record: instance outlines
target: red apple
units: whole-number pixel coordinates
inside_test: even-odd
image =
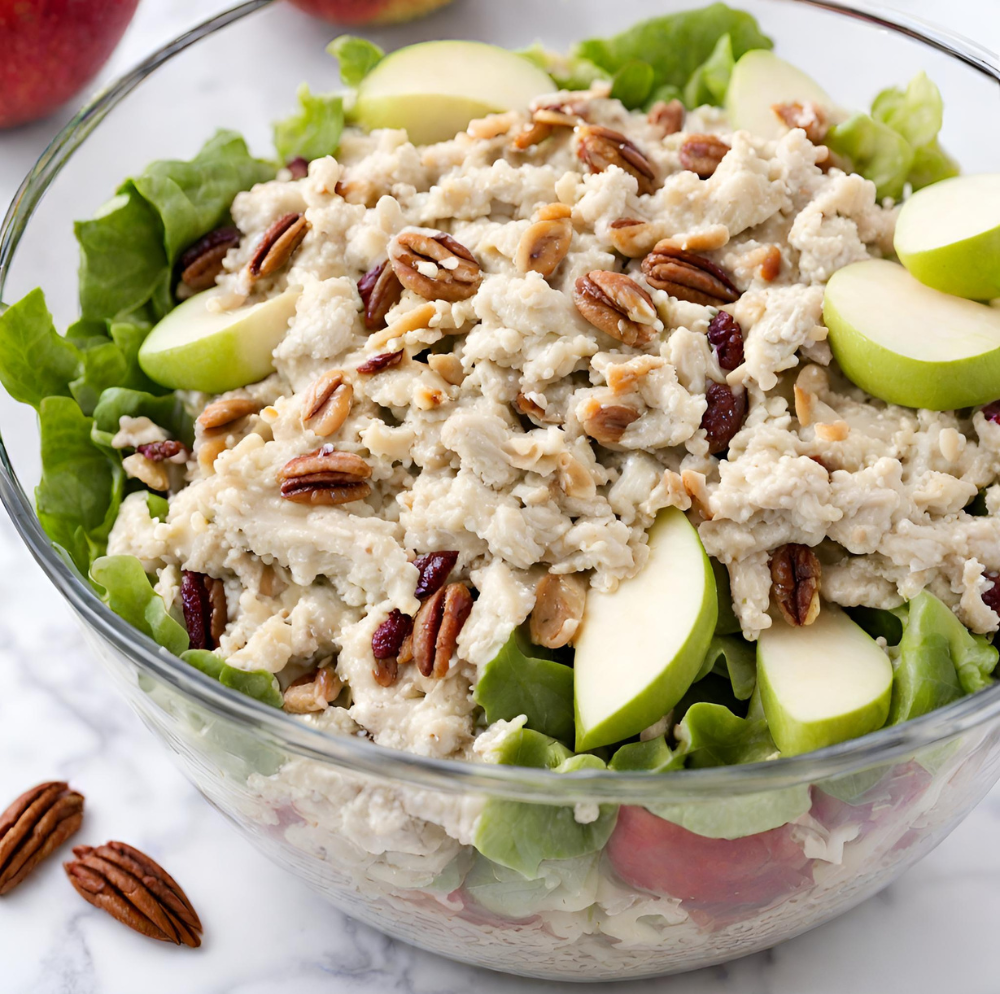
[[[139,0],[0,0],[0,128],[10,127],[46,116],[75,95],[100,69],[113,51],[134,13]]]
[[[812,883],[811,862],[792,838],[790,825],[734,840],[716,839],[700,836],[663,819],[640,807],[623,806],[606,852],[619,877],[632,886],[651,892],[680,898],[687,904],[712,911],[714,916],[735,920],[734,913],[748,906],[763,907]]]
[[[921,797],[933,780],[927,770],[914,761],[909,761],[893,768],[851,805],[822,791],[819,787],[813,788],[813,804],[810,814],[829,830],[850,822],[861,824],[861,834],[865,835],[870,828],[888,817],[897,817]]]
[[[401,22],[422,16],[452,1],[450,0],[291,0],[296,6],[310,14],[332,22],[346,25],[381,24]]]

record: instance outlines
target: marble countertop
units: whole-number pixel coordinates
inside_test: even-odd
[[[389,991],[447,994],[454,991],[550,991],[562,985],[516,979],[461,966],[394,941],[347,918],[257,853],[195,792],[90,659],[68,610],[31,559],[6,519],[0,516],[0,807],[30,784],[57,777],[68,779],[87,796],[87,841],[122,838],[153,854],[183,883],[208,927],[205,946],[197,953],[143,940],[74,897],[60,871],[51,866],[0,902],[0,990],[5,994],[218,994],[382,994]],[[777,948],[723,967],[664,981],[626,982],[613,988],[629,994],[667,989],[673,994],[835,994],[901,990],[923,994],[945,989],[967,994],[997,994],[993,954],[1000,911],[1000,786],[937,850],[895,884],[845,917]],[[218,0],[145,0],[103,78],[115,76],[162,42],[228,4]],[[896,0],[896,7],[946,24],[1000,50],[999,0]],[[67,115],[0,135],[0,205],[8,202],[19,181]]]

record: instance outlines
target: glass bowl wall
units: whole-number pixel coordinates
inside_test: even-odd
[[[112,616],[46,543],[27,499],[38,477],[38,432],[32,412],[0,396],[0,495],[31,551],[79,616],[89,643],[144,721],[167,744],[191,779],[256,845],[357,917],[419,945],[471,963],[536,976],[587,981],[653,975],[708,965],[761,949],[828,920],[877,891],[933,847],[960,821],[1000,775],[1000,686],[904,726],[808,756],[772,764],[654,776],[589,774],[566,776],[501,767],[470,767],[387,752],[359,738],[334,737],[222,688],[167,654]],[[191,156],[218,125],[240,130],[258,154],[269,155],[270,122],[288,113],[301,79],[318,92],[336,87],[335,66],[322,48],[337,33],[281,5],[253,1],[171,45],[84,110],[46,152],[12,206],[0,236],[0,297],[9,303],[40,284],[61,327],[75,317],[76,253],[71,221],[91,215],[123,179],[155,158]],[[781,53],[809,70],[845,106],[866,106],[875,93],[924,69],[941,87],[947,108],[943,142],[969,172],[995,169],[1000,157],[1000,130],[982,124],[1000,119],[1000,76],[986,52],[916,24],[900,25],[808,0],[745,0]],[[426,20],[370,34],[385,48],[436,37],[477,38],[515,47],[540,39],[561,48],[579,37],[612,33],[639,18],[689,6],[689,0],[635,0],[624,9],[600,0],[507,0],[502,5],[467,0]],[[507,815],[543,826],[573,806],[583,820],[596,803],[618,808],[618,823],[608,845],[574,866],[547,866],[540,883],[505,887],[469,846],[471,825],[484,804],[512,803]],[[690,816],[726,804],[746,811],[783,793],[812,803],[807,817],[749,840],[710,840],[666,830],[645,809],[682,805]],[[663,857],[679,851],[693,872],[665,883]]]

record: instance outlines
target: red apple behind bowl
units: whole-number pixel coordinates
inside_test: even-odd
[[[138,0],[0,0],[0,129],[36,120],[51,113],[79,92],[107,61],[133,16]]]
[[[447,4],[452,0],[291,0],[294,5],[312,15],[335,23],[347,25],[370,25],[395,23],[417,18]]]

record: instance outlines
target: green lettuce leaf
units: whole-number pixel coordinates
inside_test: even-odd
[[[119,431],[121,416],[140,417],[144,416],[169,432],[171,436],[189,446],[193,443],[194,431],[193,420],[177,394],[155,396],[146,392],[120,387],[110,387],[103,392],[93,414],[93,442],[103,446],[110,446],[111,438]]]
[[[496,656],[486,664],[474,692],[474,700],[484,708],[489,724],[501,720],[512,720],[522,714],[527,716],[527,728],[566,742],[572,742],[575,734],[573,686],[573,672],[570,667],[558,662],[528,654],[533,648],[519,630],[515,630]]]
[[[273,707],[281,708],[283,704],[283,696],[274,674],[261,670],[245,671],[231,666],[214,653],[204,650],[188,650],[180,654],[183,660],[197,669],[228,687]]]
[[[915,148],[926,145],[935,140],[943,124],[943,102],[939,89],[927,76],[925,72],[920,72],[908,85],[905,90],[899,87],[890,87],[880,92],[873,101],[871,114],[874,119],[887,125]]]
[[[634,742],[622,746],[614,753],[609,764],[610,769],[621,772],[646,772],[663,773],[683,768],[686,756],[683,750],[674,751],[668,746],[664,734],[646,741]]]
[[[735,62],[731,35],[726,32],[718,41],[709,57],[695,71],[685,86],[683,100],[687,107],[693,108],[707,104],[720,106],[724,103]]]
[[[716,584],[718,607],[718,613],[715,635],[724,635],[741,634],[742,628],[735,614],[732,598],[729,572],[726,566],[714,558],[710,559]]]
[[[91,444],[92,419],[84,415],[75,401],[68,397],[50,396],[42,400],[39,406],[42,476],[35,492],[37,513],[44,530],[53,543],[64,550],[79,570],[86,575],[93,557],[102,553],[121,502],[124,486],[124,474],[117,460],[111,459]]]
[[[596,820],[584,824],[576,821],[574,805],[558,806],[491,798],[486,803],[476,824],[473,845],[483,856],[530,879],[536,879],[542,861],[571,859],[602,850],[617,821],[617,805],[601,805]],[[606,766],[598,757],[590,755],[573,755],[568,748],[552,738],[528,729],[517,729],[510,733],[498,748],[498,761],[503,764],[550,768],[557,773],[569,773],[589,769],[601,769]]]
[[[587,90],[596,80],[608,79],[608,73],[582,57],[563,54],[546,48],[539,42],[516,52],[545,72],[552,78],[556,88],[568,90]]]
[[[879,199],[890,197],[897,200],[901,198],[907,178],[914,163],[914,150],[907,140],[886,124],[863,113],[856,113],[847,120],[831,128],[825,141],[832,151],[849,159],[855,171],[873,182]]]
[[[749,700],[756,685],[756,651],[754,646],[738,636],[717,636],[711,640],[706,657],[705,664],[710,672],[729,678],[733,693],[737,700]]]
[[[29,404],[38,409],[44,397],[70,394],[69,384],[80,374],[81,351],[72,343],[57,333],[42,290],[36,288],[0,314],[0,381],[10,396],[20,402]]]
[[[891,610],[887,610],[858,606],[847,609],[848,616],[874,639],[881,637],[886,640],[887,645],[894,646],[900,642],[907,617],[907,608],[903,606]]]
[[[908,179],[914,191],[919,190],[934,183],[959,175],[960,171],[959,164],[944,151],[936,140],[914,150],[914,161]]]
[[[80,290],[81,314],[86,321],[134,320],[139,315],[153,322],[172,308],[171,271],[177,257],[193,242],[228,219],[231,202],[237,193],[274,176],[274,166],[251,157],[242,138],[234,132],[219,130],[191,161],[164,160],[152,163],[139,177],[124,182],[115,195],[91,220],[75,222],[75,231],[81,249]]]
[[[992,682],[990,675],[997,664],[998,651],[983,638],[969,632],[946,605],[926,590],[909,602],[907,621],[897,650],[893,651],[895,671],[888,724],[892,725],[920,716],[985,687]]]
[[[328,53],[337,59],[339,63],[341,80],[348,87],[357,87],[368,73],[381,61],[385,54],[384,50],[366,39],[350,35],[341,35],[330,42],[326,49]]]
[[[312,94],[307,84],[302,83],[297,92],[299,110],[282,121],[275,123],[273,130],[274,144],[282,163],[300,157],[309,161],[331,155],[337,150],[344,125],[343,98],[332,94]]]
[[[701,702],[690,706],[675,731],[675,735],[688,760],[688,765],[700,768],[758,762],[776,758],[779,754],[763,718],[741,718],[721,704]]]
[[[105,590],[103,599],[116,614],[175,655],[180,655],[188,649],[189,641],[187,631],[169,613],[163,600],[154,590],[138,558],[127,555],[99,557],[93,564],[90,571],[91,579]]]
[[[169,501],[162,495],[147,491],[145,497],[148,512],[152,520],[166,520],[169,513]]]
[[[621,101],[623,105],[631,109],[643,106],[653,87],[655,74],[652,66],[645,62],[633,60],[626,63],[616,72],[613,78],[610,96]]]
[[[698,97],[709,93],[713,102],[722,101],[716,96],[720,71],[728,57],[717,49],[725,36],[729,35],[729,53],[734,61],[751,49],[772,47],[772,41],[761,32],[753,15],[730,8],[723,3],[715,3],[703,8],[671,14],[641,22],[626,31],[607,39],[591,39],[581,42],[573,49],[572,58],[581,59],[599,68],[611,79],[629,62],[645,62],[654,70],[650,99],[668,99],[683,92],[700,67],[711,61],[711,66],[703,70],[701,80],[695,87]]]

